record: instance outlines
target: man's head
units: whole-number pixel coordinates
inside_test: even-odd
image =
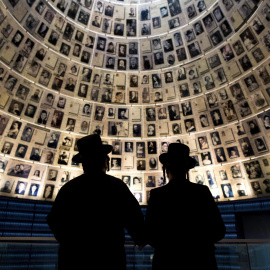
[[[78,140],[77,143],[79,153],[72,158],[73,163],[82,163],[83,168],[85,172],[96,171],[104,171],[104,172],[109,169],[109,159],[110,159],[108,155],[112,150],[113,149],[111,145],[105,144],[102,143],[100,136],[96,134],[92,134],[84,137]]]

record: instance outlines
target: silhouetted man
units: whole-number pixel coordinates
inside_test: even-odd
[[[106,172],[109,168],[109,159],[108,154],[113,150],[111,145],[102,144],[100,136],[96,134],[92,134],[82,138],[77,141],[79,153],[72,158],[73,163],[82,163],[84,173],[63,185],[56,198],[50,212],[47,217],[48,223],[55,237],[60,242],[59,251],[58,270],[65,270],[84,269],[91,268],[91,265],[103,270],[111,269],[126,270],[125,248],[124,247],[125,237],[124,228],[128,231],[135,243],[140,249],[145,245],[144,234],[144,219],[139,204],[127,186],[122,180],[106,174]],[[105,244],[108,252],[104,251]]]
[[[217,270],[214,244],[225,236],[225,226],[218,208],[208,187],[204,185],[196,184],[189,181],[188,173],[190,169],[194,168],[196,164],[196,160],[189,156],[190,150],[188,146],[180,143],[171,143],[168,148],[168,152],[160,155],[159,160],[163,166],[164,179],[166,174],[170,182],[162,187],[151,189],[146,214],[146,223],[148,242],[154,249],[153,266],[152,270],[173,270],[181,268],[181,264],[185,261],[187,265],[186,269],[191,270],[205,269],[210,270]]]

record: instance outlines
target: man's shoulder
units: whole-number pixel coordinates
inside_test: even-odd
[[[151,189],[150,193],[152,197],[153,196],[163,196],[161,195],[165,193],[170,189],[168,185],[165,185],[163,186]]]
[[[105,174],[105,178],[106,180],[116,184],[117,185],[121,185],[125,186],[125,185],[122,180],[118,178],[111,175]]]
[[[157,195],[165,193],[171,190],[175,190],[175,186],[166,184],[166,185],[152,189],[150,192],[151,192],[151,194]],[[190,182],[186,184],[189,185],[186,187],[194,191],[197,190],[199,192],[207,192],[205,191],[209,190],[208,186],[203,185],[195,183]],[[184,187],[184,185],[181,185],[181,187]]]
[[[208,186],[196,183],[194,183],[190,182],[190,186],[193,193],[194,195],[194,192],[197,192],[199,197],[201,195],[203,194],[211,192],[210,191]]]
[[[63,186],[61,189],[63,189],[67,190],[67,189],[71,190],[71,191],[76,189],[77,185],[81,189],[86,183],[90,183],[92,187],[102,184],[104,181],[111,186],[120,186],[125,187],[125,185],[121,179],[115,177],[104,173],[98,174],[92,173],[94,174],[84,174],[84,173],[76,177],[69,181],[65,184]]]

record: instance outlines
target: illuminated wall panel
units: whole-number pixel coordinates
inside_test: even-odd
[[[270,1],[192,1],[180,2],[176,0],[144,2],[113,1],[84,1],[6,0],[0,2],[0,162],[0,195],[52,201],[63,184],[82,173],[80,165],[72,163],[71,159],[77,153],[76,140],[88,134],[99,133],[104,141],[115,146],[111,156],[111,174],[122,179],[129,187],[141,204],[146,204],[150,189],[166,184],[158,158],[161,153],[166,152],[170,142],[182,142],[190,147],[192,156],[197,160],[197,166],[190,173],[191,181],[209,186],[214,197],[220,201],[242,199],[268,195],[270,191],[268,176],[270,172],[269,160],[270,98]]]

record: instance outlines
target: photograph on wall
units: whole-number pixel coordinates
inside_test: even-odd
[[[238,179],[243,178],[243,175],[241,170],[241,166],[240,164],[236,164],[230,167],[231,174],[234,179]]]
[[[37,165],[36,164],[33,168],[32,173],[30,177],[31,180],[40,181],[41,181],[45,172],[46,168],[45,166]]]
[[[229,198],[234,197],[234,195],[232,189],[231,184],[227,183],[229,184],[221,184],[221,186],[224,198]]]
[[[245,162],[244,165],[245,170],[247,175],[249,179],[252,179],[263,178],[264,176],[263,172],[260,165],[259,161],[255,160],[254,160],[250,162]]]
[[[241,157],[240,156],[240,154],[237,146],[232,146],[227,148],[227,152],[229,157],[229,159],[233,159]]]
[[[236,164],[232,166],[231,165],[230,170],[231,174],[234,179],[238,179],[243,178],[243,175],[241,170],[241,166],[240,164]]]
[[[264,136],[260,136],[262,137],[254,138],[254,143],[258,152],[261,153],[263,153],[269,151],[267,145],[267,144],[265,140]]]
[[[209,184],[210,189],[217,188],[217,184],[214,172],[209,170],[206,170],[206,175],[208,182],[208,186]]]
[[[127,137],[128,135],[129,125],[128,125],[129,123],[125,121],[119,121],[115,122],[111,121],[108,121],[108,135],[124,137]]]
[[[268,104],[268,103],[265,97],[264,96],[262,91],[258,91],[255,93],[250,95],[250,97],[254,104],[257,110],[259,110],[267,106]]]
[[[8,168],[7,173],[8,176],[12,176],[22,178],[28,178],[30,172],[32,167],[32,165],[25,163],[24,163],[20,161],[10,160]]]
[[[136,176],[132,178],[132,190],[137,191],[141,191],[142,189],[142,178],[137,176]]]
[[[217,26],[217,25],[212,15],[213,14],[209,14],[202,19],[202,20],[204,24],[205,29],[209,32],[213,31]]]
[[[211,154],[208,150],[207,152],[203,152],[201,153],[201,157],[203,165],[205,165],[205,166],[213,164]]]
[[[17,148],[15,152],[14,156],[22,159],[24,158],[28,148],[28,146],[23,144],[18,144]]]
[[[242,138],[238,140],[242,151],[244,156],[247,157],[254,155],[254,152],[250,143],[250,141],[248,137],[243,137],[245,138]]]
[[[16,186],[15,189],[14,194],[23,195],[25,194],[26,188],[28,184],[27,182],[22,181],[18,181]]]
[[[139,158],[145,158],[145,142],[136,142],[136,157]]]
[[[238,164],[236,164],[230,167],[230,171],[232,176],[232,178],[237,179],[243,178],[243,176],[240,165]]]
[[[122,181],[130,188],[131,182],[131,178],[130,180],[131,177],[127,175],[123,175],[122,177]]]
[[[55,190],[55,186],[56,185],[46,184],[44,188],[43,194],[42,196],[45,200],[47,199],[51,199],[53,198],[54,188]]]
[[[214,151],[215,151],[216,159],[218,163],[227,162],[227,160],[224,149],[223,147],[218,147],[220,148],[215,148]]]
[[[4,180],[3,178],[0,183],[0,192],[7,193],[11,193],[11,191],[15,182],[15,180],[7,179]]]
[[[114,170],[121,170],[121,158],[111,158],[111,169]]]

